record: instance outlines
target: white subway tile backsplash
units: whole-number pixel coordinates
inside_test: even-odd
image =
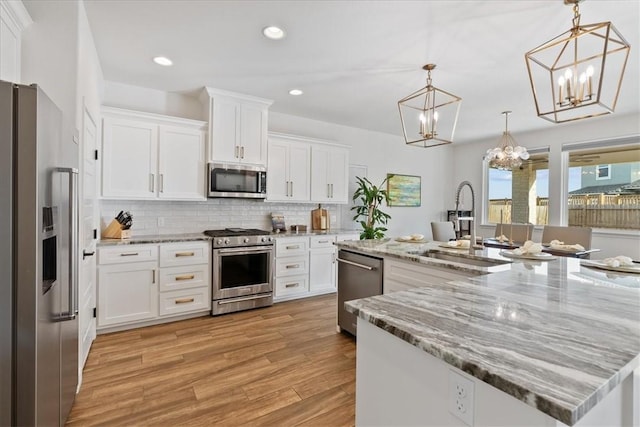
[[[102,229],[104,229],[121,210],[128,211],[133,215],[132,235],[188,233],[199,232],[209,229],[218,229],[228,227],[257,228],[271,230],[271,212],[284,213],[286,226],[297,224],[311,226],[311,211],[316,208],[318,204],[298,204],[274,203],[251,200],[235,199],[211,199],[206,201],[190,202],[142,201],[101,200],[101,209]],[[323,205],[329,212],[333,222],[329,225],[333,228],[340,228],[341,205]],[[337,218],[337,222],[332,219]]]

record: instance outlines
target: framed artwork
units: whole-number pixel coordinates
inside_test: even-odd
[[[421,177],[417,176],[394,174],[387,174],[387,190],[389,197],[389,206],[416,207],[421,206]]]

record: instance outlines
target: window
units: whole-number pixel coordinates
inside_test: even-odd
[[[568,173],[567,212],[568,225],[613,229],[640,229],[640,144],[637,137],[626,143],[603,142],[572,145],[563,147],[563,151],[568,152]]]
[[[610,171],[611,165],[597,165],[596,167],[595,176],[596,180],[602,180],[609,179],[611,178],[610,173]]]
[[[512,171],[506,171],[490,168],[486,161],[487,173],[486,205],[485,217],[487,223],[530,223],[539,225],[548,224],[548,195],[549,183],[548,148],[535,150],[529,150],[530,159],[524,162],[520,168]]]

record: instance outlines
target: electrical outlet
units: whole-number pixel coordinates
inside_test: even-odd
[[[165,218],[163,217],[158,217],[157,220],[157,226],[160,227],[164,227],[165,225]]]
[[[474,397],[474,382],[453,371],[449,371],[449,412],[461,420],[466,424],[473,427]]]

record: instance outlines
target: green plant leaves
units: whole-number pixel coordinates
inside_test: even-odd
[[[360,204],[350,208],[356,212],[353,218],[354,221],[359,220],[363,230],[359,237],[362,239],[379,239],[384,237],[384,233],[388,229],[384,227],[376,226],[378,224],[386,224],[391,217],[390,215],[384,212],[379,208],[382,203],[388,203],[389,197],[384,185],[389,176],[381,182],[379,186],[374,185],[365,177],[356,177],[358,187],[354,193],[352,199],[354,201],[358,200]]]

